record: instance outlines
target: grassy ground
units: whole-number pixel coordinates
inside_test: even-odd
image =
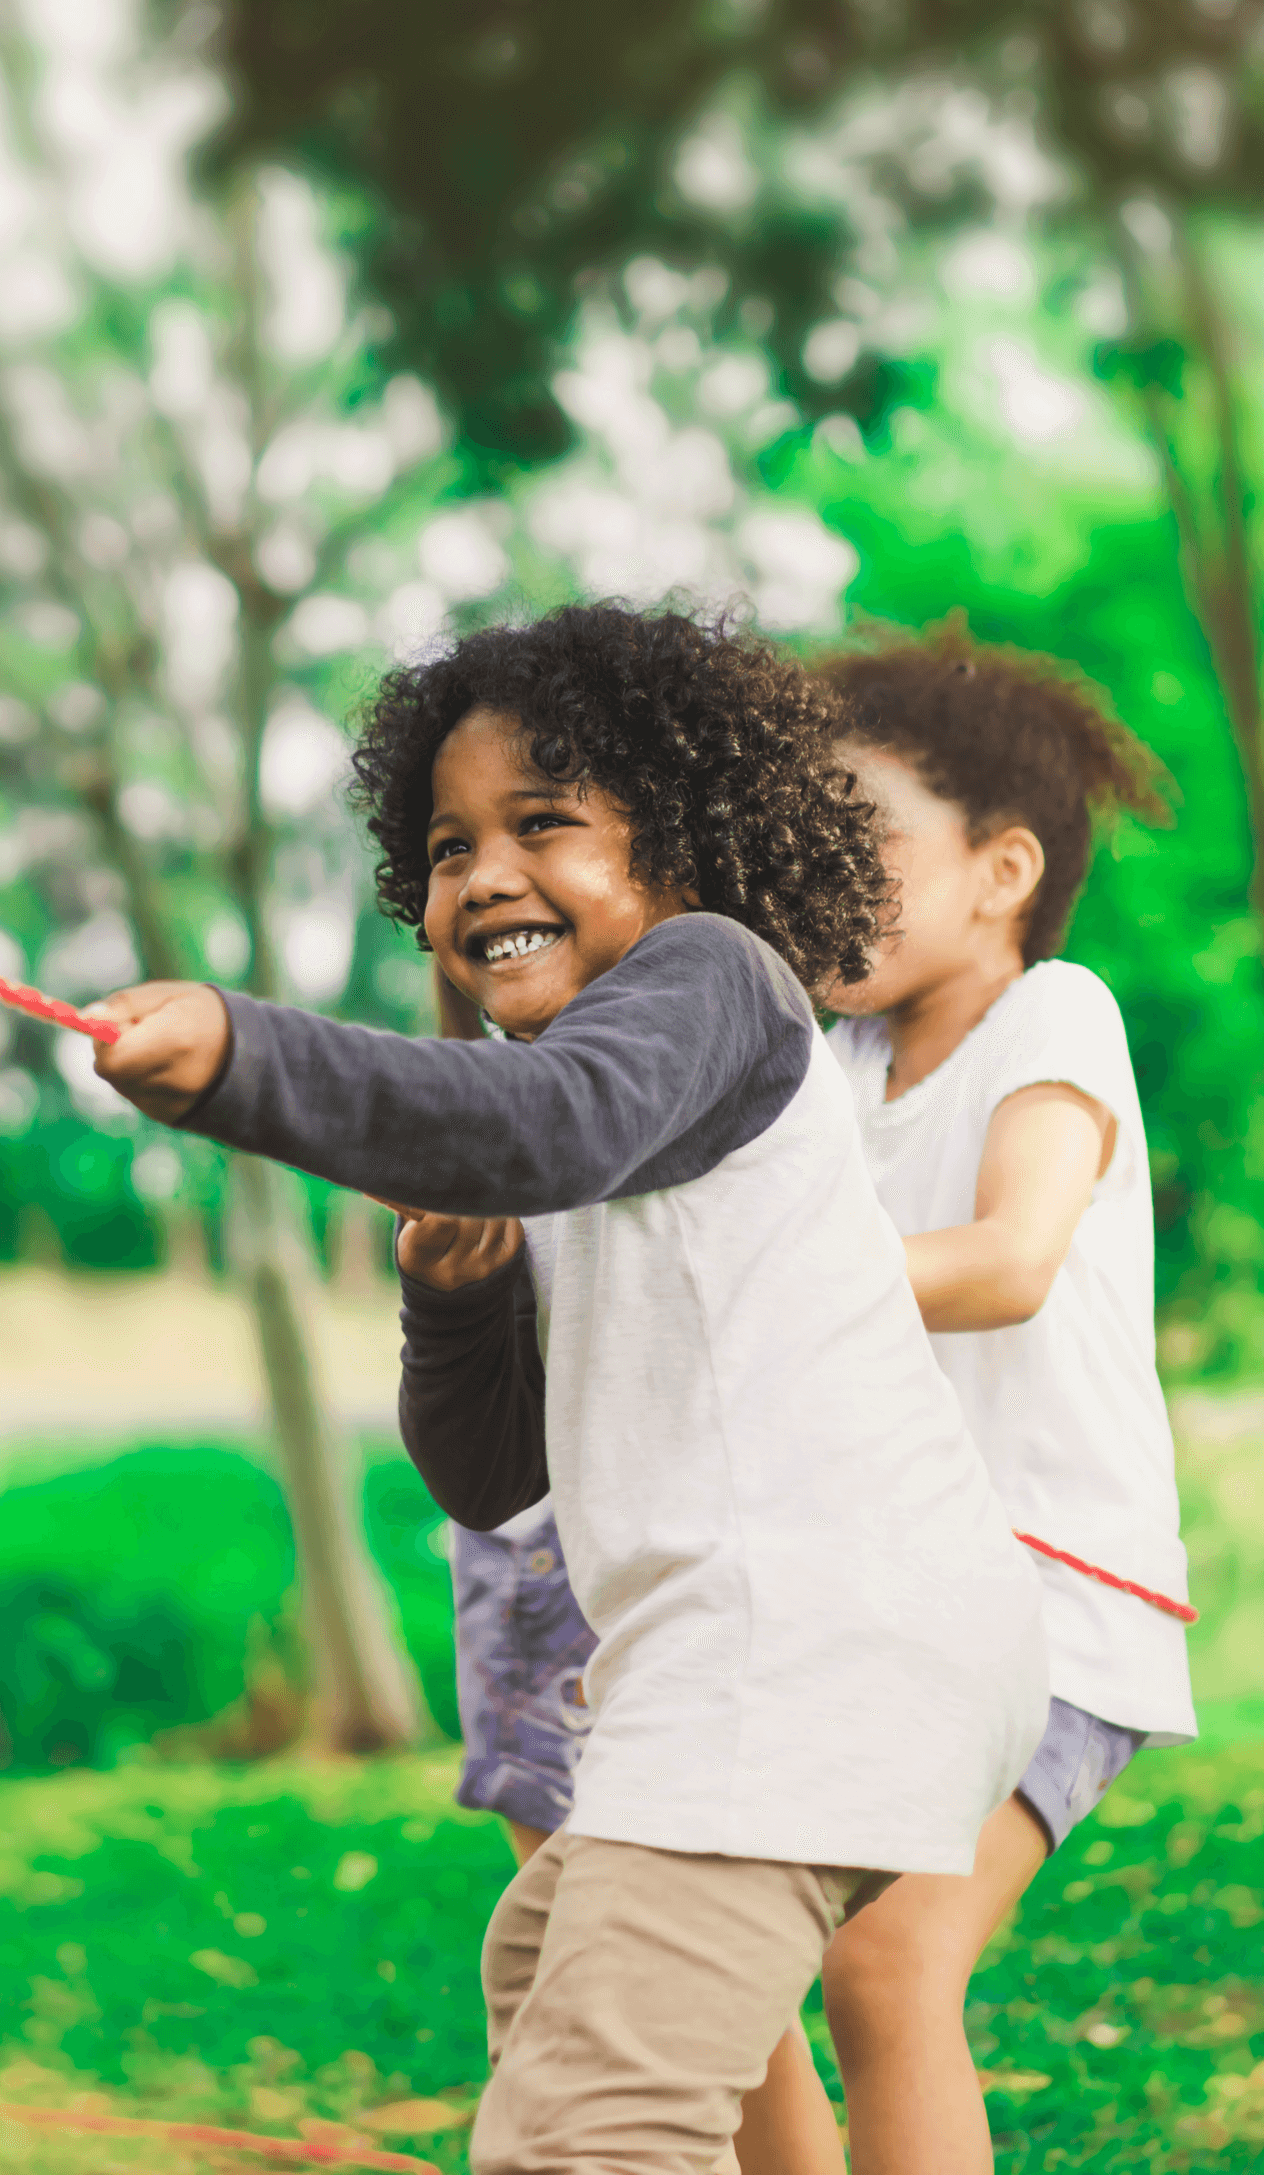
[[[0,1796],[0,1947],[8,1963],[0,1996],[0,2102],[106,2110],[328,2140],[351,2131],[458,2175],[484,2064],[476,1963],[481,1929],[511,1863],[496,1824],[451,1806],[454,1754],[317,1768],[289,1759],[242,1770],[132,1763],[116,1771],[8,1783]],[[1264,1745],[1145,1754],[1039,1878],[1016,1920],[993,1944],[972,1986],[968,2019],[1004,2175],[1050,2170],[1200,2175],[1258,2168],[1264,2158],[1264,1989],[1258,1964],[1264,1893]],[[11,2122],[0,2138],[0,2160],[17,2175],[88,2175],[246,2165],[210,2152],[47,2134]],[[823,2073],[839,2093],[818,1998],[806,2018]]]
[[[451,1806],[456,1751],[362,1767],[278,1759],[245,1769],[157,1762],[136,1741],[219,1711],[241,1692],[253,1641],[288,1623],[293,1547],[267,1449],[244,1434],[211,1442],[207,1382],[193,1379],[188,1439],[152,1434],[171,1384],[133,1411],[127,1396],[151,1342],[153,1293],[128,1288],[104,1318],[96,1285],[71,1325],[35,1291],[26,1314],[0,1309],[0,1431],[0,1688],[16,1741],[0,1812],[0,2104],[88,2108],[320,2140],[355,2133],[459,2175],[485,2060],[476,1964],[482,1927],[511,1863],[497,1825]],[[1213,1396],[1192,1390],[1172,1400],[1186,1537],[1200,1622],[1190,1640],[1204,1746],[1143,1757],[1046,1869],[975,1975],[967,2018],[1004,2175],[1050,2170],[1199,2175],[1264,2167],[1264,1696],[1264,1472],[1258,1456],[1264,1389]],[[437,1521],[396,1449],[373,1445],[364,1477],[365,1525],[438,1717],[453,1728],[448,1584]],[[44,2132],[0,2119],[0,2166],[19,2175],[200,2175],[258,2164],[214,2152]],[[362,1330],[381,1303],[346,1301],[344,1410],[353,1415],[366,1380]],[[165,1346],[175,1372],[225,1325],[202,1320],[182,1286]],[[254,1411],[244,1342],[223,1417],[248,1429]],[[115,1438],[84,1441],[82,1388],[91,1376]],[[843,2111],[818,1996],[805,2016],[818,2060]],[[388,1321],[374,1378],[393,1376],[396,1333]],[[16,1771],[65,1759],[91,1763],[18,1780]],[[46,1340],[77,1352],[68,1382]]]

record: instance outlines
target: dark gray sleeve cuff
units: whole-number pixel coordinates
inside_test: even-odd
[[[483,1281],[445,1292],[401,1276],[404,1304],[400,1319],[405,1334],[399,1404],[401,1438],[436,1502],[458,1523],[474,1530],[490,1530],[540,1500],[549,1490],[544,1438],[544,1376],[536,1334],[534,1295],[523,1252]]]
[[[513,1293],[523,1272],[523,1254],[521,1250],[509,1261],[486,1277],[451,1289],[440,1289],[408,1275],[397,1265],[404,1308],[409,1316],[441,1335],[446,1327],[478,1322],[496,1315],[501,1308],[506,1291]]]

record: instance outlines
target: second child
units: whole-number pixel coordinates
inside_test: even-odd
[[[1050,1854],[1095,1806],[1141,1746],[1180,1743],[1196,1735],[1185,1643],[1189,1607],[1170,1430],[1155,1365],[1152,1206],[1145,1134],[1119,1005],[1096,974],[1056,957],[1091,854],[1093,827],[1127,810],[1162,818],[1154,759],[1085,689],[1045,662],[987,649],[953,633],[839,658],[826,674],[851,713],[841,753],[886,817],[888,864],[901,886],[899,934],[883,943],[865,980],[840,984],[830,1002],[847,1014],[827,1038],[852,1089],[868,1167],[906,1245],[910,1277],[938,1362],[955,1388],[1013,1526],[1025,1537],[1041,1581],[1053,1694],[1043,1740],[1011,1797],[987,1820],[969,1881],[914,1875],[837,1936],[825,1965],[825,1993],[846,2090],[854,2175],[984,2175],[993,2166],[987,2121],[961,2019],[967,1980],[986,1941]]]

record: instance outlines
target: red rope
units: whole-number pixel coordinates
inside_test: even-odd
[[[1023,1544],[1050,1559],[1063,1563],[1077,1572],[1092,1578],[1112,1589],[1126,1593],[1187,1624],[1199,1621],[1199,1611],[1188,1604],[1120,1577],[1103,1568],[1092,1564],[1066,1551],[1060,1550],[1034,1536],[1014,1529],[1016,1538]]]
[[[33,2127],[56,2128],[88,2132],[142,2136],[169,2142],[225,2147],[282,2162],[350,2166],[393,2172],[397,2175],[440,2175],[434,2164],[409,2156],[384,2152],[353,2144],[324,2144],[313,2141],[277,2139],[199,2124],[157,2122],[125,2117],[0,2103],[0,2119]]]
[[[118,1025],[104,1019],[92,1018],[67,1003],[47,996],[30,986],[12,983],[0,976],[0,1002],[36,1018],[42,1019],[91,1037],[95,1040],[109,1044],[117,1042],[122,1031]]]

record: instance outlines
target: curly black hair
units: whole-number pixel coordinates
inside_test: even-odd
[[[1044,849],[1045,871],[1030,904],[1023,932],[1024,966],[1054,956],[1060,948],[1088,868],[1093,842],[1126,809],[1155,822],[1171,822],[1167,774],[1153,753],[1110,713],[1107,696],[1064,663],[1050,657],[977,643],[956,619],[917,638],[887,633],[874,647],[818,660],[814,671],[849,706],[849,721],[839,728],[843,743],[872,745],[907,759],[930,791],[959,806],[974,846],[1014,822],[1032,830]]]
[[[433,762],[441,743],[467,713],[479,706],[514,716],[521,724],[524,761],[549,779],[608,794],[631,818],[633,871],[649,884],[695,887],[704,910],[737,920],[771,944],[814,996],[836,978],[863,979],[871,946],[885,923],[888,892],[874,810],[837,771],[838,703],[797,662],[723,621],[705,624],[672,609],[641,613],[614,603],[564,606],[527,625],[499,625],[466,635],[447,655],[389,673],[366,710],[353,760],[355,800],[382,852],[376,871],[379,900],[392,919],[416,928],[423,949]]]

